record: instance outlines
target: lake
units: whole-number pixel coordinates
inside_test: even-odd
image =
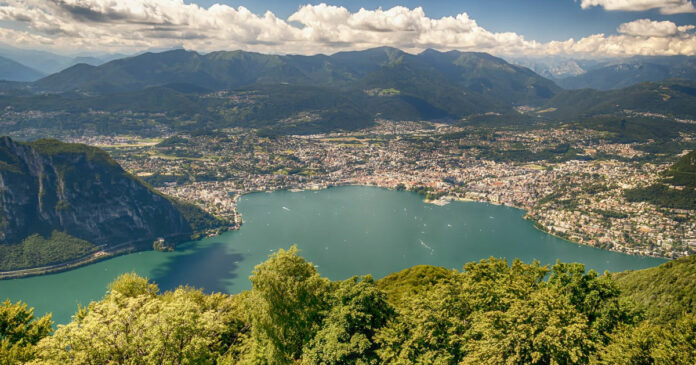
[[[656,266],[666,261],[662,259],[626,255],[571,243],[536,230],[531,222],[523,219],[524,211],[513,208],[473,202],[453,202],[445,206],[426,204],[416,193],[391,191],[375,187],[345,186],[319,191],[256,193],[243,196],[238,203],[245,223],[240,230],[178,246],[176,252],[166,253],[149,251],[125,255],[62,273],[21,279],[0,281],[0,299],[22,300],[35,307],[37,316],[52,311],[56,323],[67,323],[79,304],[85,305],[104,296],[108,284],[120,274],[132,271],[155,280],[164,291],[186,284],[212,292],[236,293],[250,288],[249,276],[254,266],[263,261],[275,250],[296,244],[304,257],[314,263],[322,275],[334,280],[346,279],[354,275],[372,274],[376,278],[419,264],[435,265],[459,269],[468,262],[490,257],[519,258],[528,263],[535,259],[550,265],[557,260],[584,263],[588,269],[618,271]]]

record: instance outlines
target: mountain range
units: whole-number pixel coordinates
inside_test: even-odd
[[[672,78],[696,79],[696,57],[682,56],[636,56],[628,58],[590,59],[575,59],[559,56],[549,56],[541,57],[521,56],[506,58],[510,64],[528,68],[539,75],[552,80],[561,87],[567,89],[591,88],[601,90],[617,89],[648,81],[657,82]],[[265,73],[269,68],[257,65],[239,70],[253,71],[246,77],[237,78],[232,82],[223,82],[229,85],[237,85],[255,81],[266,83],[281,79],[294,83],[300,81],[293,76],[303,75],[306,83],[339,84],[362,74],[367,70],[374,70],[375,64],[380,64],[384,61],[374,49],[366,51],[371,54],[363,58],[365,51],[343,52],[329,56],[322,55],[308,56],[280,56],[255,54],[240,51],[226,52],[215,52],[199,56],[203,59],[200,66],[221,65],[226,62],[236,66],[246,63],[267,63],[266,66],[279,66],[280,75],[268,75],[258,78],[258,72]],[[67,56],[41,51],[22,49],[0,44],[0,56],[16,62],[39,73],[37,78],[23,78],[13,77],[0,79],[12,81],[34,81],[42,76],[54,74],[76,65],[100,66],[106,63],[125,58],[123,54],[110,54]],[[157,62],[172,55],[171,52],[187,52],[180,49],[172,51],[148,52],[150,61]],[[103,70],[115,70],[121,66],[126,67],[133,62],[123,60]],[[428,50],[417,56],[438,54],[438,51]],[[215,75],[219,76],[219,72],[203,70],[202,74]],[[405,53],[391,48],[397,58]],[[323,66],[318,65],[328,61],[329,65],[328,69],[320,70]],[[355,62],[359,58],[363,59],[351,66],[345,62]],[[236,76],[226,73],[224,78]],[[0,76],[4,70],[0,63]],[[117,73],[111,77],[125,74]],[[116,82],[114,86],[119,86],[120,82]],[[450,53],[463,54],[455,51]],[[145,60],[141,58],[136,63]]]
[[[550,81],[525,68],[510,64],[501,59],[482,53],[444,52],[429,50],[415,56],[393,48],[384,47],[364,51],[339,53],[329,56],[290,56],[268,55],[240,51],[228,52],[215,52],[202,55],[192,51],[178,50],[159,53],[148,53],[133,57],[112,61],[100,66],[77,65],[38,81],[32,85],[35,90],[45,92],[79,91],[92,94],[105,94],[141,90],[145,88],[173,84],[188,84],[208,90],[235,89],[256,85],[285,84],[346,89],[394,88],[416,96],[425,96],[418,89],[425,85],[430,90],[435,88],[458,99],[495,98],[505,103],[516,102],[538,102],[551,96],[560,89]]]
[[[622,114],[626,112],[659,113],[669,116],[696,120],[696,82],[688,80],[692,75],[688,71],[694,59],[686,57],[661,60],[672,65],[674,72],[666,75],[683,78],[636,84],[619,90],[565,90],[531,70],[484,53],[427,50],[417,54],[410,54],[394,48],[382,47],[362,51],[342,52],[327,56],[270,55],[242,51],[199,53],[181,49],[122,58],[95,66],[82,63],[30,83],[0,83],[0,108],[14,113],[51,112],[50,116],[2,123],[0,132],[8,133],[21,129],[45,130],[52,128],[79,130],[88,125],[98,133],[155,133],[163,129],[174,130],[210,129],[235,127],[270,128],[275,133],[299,134],[365,128],[380,118],[396,120],[431,120],[485,122],[495,119],[518,123],[577,120],[603,114]],[[133,117],[131,113],[146,113],[155,124],[131,123]],[[604,69],[600,62],[586,61],[576,67],[594,67],[598,72]],[[519,114],[519,107],[530,107],[540,112]]]
[[[559,119],[573,119],[602,114],[609,114],[629,111],[633,112],[656,113],[665,115],[696,119],[696,81],[673,79],[660,82],[645,82],[621,89],[601,91],[591,89],[569,90],[558,93],[549,101],[548,106],[557,109],[546,113],[551,117]]]
[[[458,120],[465,116],[492,112],[502,114],[514,113],[513,106],[520,104],[542,105],[561,90],[552,82],[527,69],[483,53],[441,52],[430,50],[414,55],[392,48],[383,47],[363,51],[343,52],[328,56],[267,55],[242,51],[209,53],[204,55],[192,51],[176,50],[158,53],[148,53],[112,61],[99,66],[79,64],[32,83],[4,84],[5,93],[0,98],[0,106],[16,112],[34,111],[69,112],[72,116],[60,120],[34,119],[8,128],[45,128],[47,124],[80,128],[76,125],[88,119],[102,133],[104,124],[85,114],[97,109],[114,113],[128,111],[166,114],[165,128],[177,130],[182,128],[275,127],[283,133],[311,133],[339,129],[363,128],[372,124],[376,118],[400,120],[430,120],[441,119]],[[108,121],[109,130],[123,132],[128,130],[118,126],[124,118]]]

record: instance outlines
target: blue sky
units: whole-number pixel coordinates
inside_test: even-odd
[[[0,5],[0,42],[18,47],[51,50],[65,53],[106,52],[132,53],[145,50],[182,47],[203,52],[238,49],[277,54],[315,54],[389,46],[418,53],[427,48],[443,50],[478,51],[503,56],[627,57],[637,55],[696,55],[696,8],[692,0],[387,0],[326,0],[322,1],[256,0],[1,0]]]
[[[527,38],[545,42],[555,40],[565,40],[569,38],[579,38],[598,33],[615,34],[620,24],[643,18],[648,18],[659,21],[670,20],[680,25],[696,23],[696,14],[683,14],[663,15],[656,9],[645,11],[607,11],[600,7],[595,7],[585,10],[581,8],[580,3],[572,0],[432,0],[424,1],[410,0],[372,1],[362,0],[338,1],[250,0],[204,0],[188,1],[207,7],[218,2],[234,7],[243,6],[257,14],[262,14],[269,10],[285,19],[304,5],[325,3],[345,7],[353,12],[363,8],[370,10],[380,7],[387,9],[396,6],[403,6],[411,8],[422,7],[428,16],[436,18],[464,13],[468,14],[487,30],[498,32],[515,32]]]

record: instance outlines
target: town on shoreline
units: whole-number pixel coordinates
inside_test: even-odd
[[[630,254],[669,258],[681,257],[696,252],[696,212],[692,209],[665,208],[643,201],[629,201],[624,194],[625,190],[646,187],[660,180],[661,174],[682,152],[672,155],[645,152],[649,143],[619,143],[611,140],[606,132],[572,127],[509,129],[498,130],[427,122],[397,122],[382,120],[373,127],[364,130],[310,135],[282,136],[264,135],[257,131],[239,128],[221,131],[168,135],[155,139],[146,139],[135,136],[112,136],[90,135],[66,137],[66,141],[84,143],[104,148],[128,171],[164,193],[193,203],[230,222],[233,229],[243,224],[236,202],[242,195],[253,192],[283,190],[314,190],[343,185],[367,185],[418,192],[429,202],[444,204],[451,200],[466,200],[505,205],[522,209],[538,229],[573,242]],[[683,132],[674,144],[687,145],[696,141],[696,137]]]

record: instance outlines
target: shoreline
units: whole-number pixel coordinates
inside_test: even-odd
[[[424,203],[440,206],[444,206],[453,202],[469,202],[483,204],[487,204],[520,210],[525,214],[522,219],[530,221],[535,229],[539,231],[570,243],[590,247],[601,250],[610,252],[614,252],[631,256],[637,256],[673,260],[677,258],[664,256],[629,252],[611,248],[608,249],[574,241],[538,227],[539,223],[535,220],[527,216],[528,208],[500,203],[495,203],[490,201],[462,198],[450,195],[445,195],[435,200],[422,199]],[[318,189],[314,187],[302,188],[293,188],[264,190],[244,192],[235,197],[236,204],[242,196],[255,193],[267,193],[279,191],[297,192],[326,190],[333,187],[355,186],[362,187],[375,187],[391,191],[400,191],[391,187],[377,184],[363,184],[350,182],[322,186]],[[409,190],[401,190],[404,192],[417,193]],[[242,215],[238,211],[238,215],[241,220]]]
[[[151,250],[156,251],[151,247],[144,246],[140,247],[132,241],[119,245],[122,246],[127,245],[126,247],[109,251],[99,250],[88,255],[65,262],[42,266],[8,271],[0,271],[0,280],[9,280],[54,274],[67,271],[96,263],[109,259],[133,253],[147,251]],[[197,239],[189,239],[178,243],[196,242],[204,238],[216,236],[219,234],[209,235],[207,231],[202,233]]]
[[[133,246],[127,248],[110,252],[99,251],[88,256],[65,263],[61,263],[40,267],[16,270],[5,272],[0,272],[0,280],[9,280],[60,273],[123,255],[138,252],[152,250],[146,247],[140,248]],[[476,200],[447,195],[434,200],[422,199],[424,203],[442,207],[453,202],[488,204],[521,210],[525,214],[522,219],[531,221],[534,229],[570,243],[595,248],[600,250],[628,255],[673,260],[674,258],[662,256],[627,252],[616,249],[608,249],[573,241],[544,229],[538,222],[527,217],[527,208],[481,200]],[[321,186],[315,186],[304,188],[274,189],[266,190],[253,190],[243,192],[234,196],[235,205],[243,196],[258,193],[269,193],[282,191],[291,192],[321,191],[333,188],[354,186],[359,187],[374,187],[390,191],[400,191],[393,188],[376,184],[361,184],[350,182]],[[235,229],[212,233],[204,232],[198,237],[184,242],[193,242],[208,238],[217,236],[223,233],[241,229],[243,225],[243,215],[235,208],[236,212],[235,216],[239,218],[239,222],[235,222]],[[402,191],[419,195],[407,189]]]
[[[10,280],[53,274],[67,271],[102,261],[124,255],[141,251],[134,247],[126,249],[110,252],[99,251],[88,256],[74,260],[68,263],[61,263],[53,265],[16,270],[8,272],[0,272],[0,280]]]

